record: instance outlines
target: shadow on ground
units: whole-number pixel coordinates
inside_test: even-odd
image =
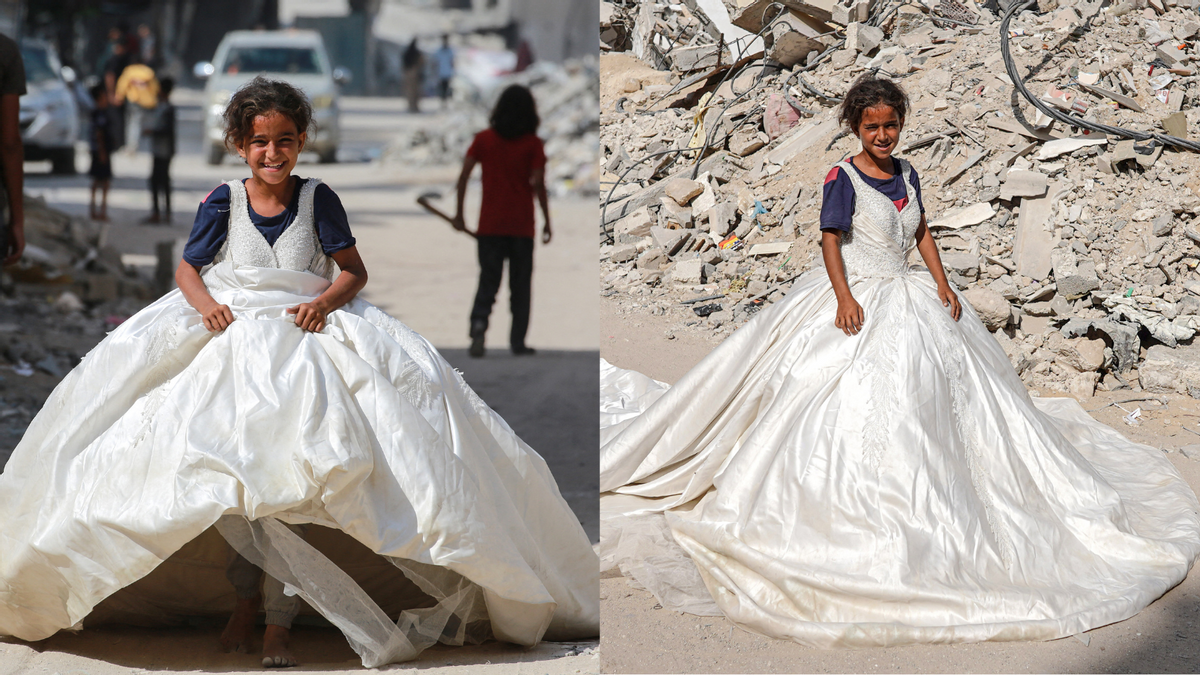
[[[564,497],[579,518],[592,543],[598,542],[599,526],[598,478],[599,470],[598,412],[599,408],[599,357],[597,351],[541,351],[531,357],[515,357],[509,351],[490,350],[485,358],[471,358],[464,349],[439,349],[446,360],[463,373],[466,381],[489,406],[501,415],[519,436],[546,460]]]

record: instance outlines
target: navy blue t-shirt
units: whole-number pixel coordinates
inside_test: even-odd
[[[190,236],[183,253],[183,259],[192,265],[201,266],[211,263],[224,244],[228,231],[230,204],[230,186],[223,184],[212,191],[200,204]],[[337,195],[326,184],[319,184],[314,192],[313,214],[319,240],[325,253],[329,255],[356,245],[350,230],[346,213]],[[260,216],[247,204],[251,221],[272,247],[277,239],[294,222],[299,206],[299,198],[303,179],[296,178],[297,182],[289,206],[273,217]]]
[[[839,167],[835,166],[827,175],[823,189],[823,201],[820,219],[820,229],[850,232],[855,205],[855,193],[851,178]],[[890,178],[880,180],[867,175],[851,161],[850,163],[867,185],[878,190],[894,202],[899,212],[909,201],[899,161],[893,157],[894,173]],[[921,214],[925,213],[918,175],[914,168],[912,176],[914,192]]]

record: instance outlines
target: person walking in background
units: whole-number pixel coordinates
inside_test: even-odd
[[[143,133],[149,136],[151,141],[152,167],[149,183],[152,199],[152,214],[144,221],[148,223],[172,223],[170,165],[176,149],[176,110],[169,100],[173,87],[173,79],[164,77],[160,84],[158,102]],[[159,209],[159,196],[161,192],[164,210]]]
[[[114,120],[109,111],[109,100],[105,84],[97,84],[90,89],[95,105],[91,113],[91,165],[88,173],[92,178],[89,203],[89,217],[96,220],[107,221],[107,195],[112,175],[110,154],[114,146],[113,138]],[[101,191],[100,208],[96,209],[96,197],[97,190]]]
[[[149,65],[153,68],[158,66],[157,41],[149,25],[144,23],[138,26],[139,50],[139,55],[142,63]]]
[[[408,112],[413,113],[419,112],[419,105],[423,89],[425,58],[417,43],[415,36],[403,53],[402,61],[404,84],[404,90],[408,105]]]
[[[509,260],[509,281],[512,318],[510,345],[514,355],[532,355],[536,351],[525,344],[530,312],[532,267],[535,230],[535,195],[545,218],[541,241],[547,245],[551,239],[551,226],[544,172],[546,160],[543,143],[536,133],[540,122],[532,93],[521,85],[511,85],[502,92],[490,117],[490,127],[477,134],[467,152],[457,185],[457,208],[453,223],[456,229],[465,230],[463,211],[467,183],[476,164],[482,167],[482,204],[477,233],[480,279],[470,318],[470,356],[481,357],[485,354],[484,338],[495,297],[499,289],[505,259]]]
[[[124,137],[124,118],[121,107],[112,104],[116,99],[116,88],[118,80],[130,62],[130,57],[126,50],[124,36],[117,27],[109,30],[109,43],[108,54],[103,63],[103,80],[108,104],[107,113],[111,118],[112,145],[109,150],[114,151],[124,145],[126,141]]]
[[[122,72],[116,84],[113,103],[119,106],[128,102],[125,106],[126,123],[125,132],[125,151],[131,155],[137,152],[144,118],[157,107],[160,87],[153,69],[135,58]]]
[[[455,73],[454,51],[449,42],[449,35],[442,35],[442,46],[434,53],[434,60],[437,72],[439,91],[442,108],[446,107],[451,94],[451,81]]]
[[[7,265],[18,262],[25,247],[23,201],[23,147],[19,123],[20,97],[26,93],[26,81],[23,61],[17,43],[7,36],[0,35],[0,166],[3,188],[0,192],[0,263]],[[3,218],[3,212],[7,209],[9,217]]]

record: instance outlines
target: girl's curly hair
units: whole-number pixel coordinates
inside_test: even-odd
[[[268,79],[260,75],[244,85],[233,95],[224,113],[224,141],[226,146],[232,150],[239,148],[252,136],[254,119],[259,116],[277,113],[289,118],[301,133],[309,131],[313,125],[313,110],[307,96],[300,90],[286,82]]]
[[[527,134],[536,132],[540,123],[535,101],[529,89],[523,86],[514,84],[506,88],[499,97],[491,114],[489,122],[498,135],[506,139],[514,139]]]
[[[909,102],[907,94],[893,81],[868,74],[858,80],[846,93],[839,110],[839,122],[847,125],[851,131],[856,133],[866,109],[882,105],[889,106],[894,109],[902,124],[905,119]]]

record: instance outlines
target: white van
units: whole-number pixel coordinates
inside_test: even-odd
[[[322,163],[335,162],[339,140],[339,85],[349,81],[348,72],[341,68],[332,68],[320,33],[306,30],[286,30],[282,31],[233,31],[226,34],[218,46],[212,62],[198,62],[193,70],[196,77],[207,80],[205,95],[204,137],[209,146],[208,159],[209,164],[219,164],[228,153],[224,143],[223,114],[229,101],[236,90],[257,75],[288,82],[306,93],[314,109],[315,132],[309,132],[306,149],[316,152]]]

